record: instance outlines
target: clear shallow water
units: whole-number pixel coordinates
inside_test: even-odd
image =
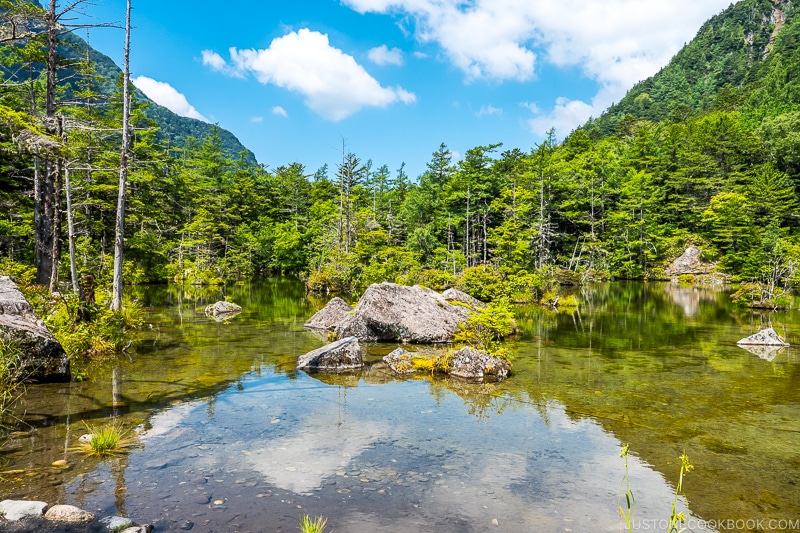
[[[731,310],[723,293],[664,285],[622,284],[600,285],[584,290],[580,312],[555,314],[536,308],[518,310],[523,335],[510,345],[516,374],[505,383],[484,385],[426,378],[399,380],[376,367],[355,376],[311,376],[293,371],[296,357],[322,344],[301,326],[321,302],[308,302],[298,284],[285,280],[228,289],[232,298],[246,310],[225,324],[203,317],[202,307],[221,296],[215,292],[182,294],[160,288],[141,293],[152,326],[129,359],[93,369],[87,382],[31,388],[19,407],[35,428],[8,441],[2,450],[2,497],[42,499],[155,522],[159,531],[179,531],[191,521],[196,531],[296,531],[300,513],[327,516],[332,531],[510,531],[622,531],[618,511],[624,470],[619,444],[631,443],[630,467],[638,530],[665,530],[679,470],[678,456],[685,450],[696,467],[685,482],[695,531],[703,531],[701,520],[715,521],[710,530],[800,530],[800,413],[798,352],[792,347],[767,361],[734,345],[768,320],[794,344],[799,343],[796,311],[765,317]],[[128,455],[106,460],[85,457],[71,449],[85,429],[82,420],[100,424],[115,414],[136,431],[138,446]],[[372,362],[394,346],[372,346]],[[67,471],[48,466],[58,458],[70,462]]]

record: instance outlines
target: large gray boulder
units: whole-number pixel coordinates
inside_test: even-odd
[[[419,286],[403,286],[385,282],[368,287],[355,308],[353,314],[337,325],[335,330],[339,338],[354,336],[364,342],[390,342],[395,341],[425,344],[452,342],[455,334],[459,331],[459,324],[465,323],[470,313],[466,308],[449,303],[445,298],[433,290]]]
[[[326,304],[326,306],[310,318],[303,326],[311,329],[333,330],[337,325],[345,320],[353,311],[352,307],[339,297],[335,297]]]
[[[789,346],[789,344],[770,327],[762,330],[737,342],[738,345],[749,345],[772,346]]]
[[[345,372],[359,369],[363,367],[362,353],[357,337],[347,337],[307,353],[299,357],[297,363],[297,368],[310,372],[327,372],[332,373]]]
[[[504,380],[510,374],[511,368],[507,360],[490,355],[470,347],[465,347],[455,352],[450,361],[450,366],[449,374],[466,379],[476,380],[493,379],[500,381]]]
[[[70,366],[68,357],[63,348],[43,323],[35,314],[32,307],[9,276],[0,276],[0,335],[5,341],[9,341],[18,347],[21,353],[14,372],[14,377],[17,381],[66,382],[70,380]]]
[[[701,260],[701,255],[702,251],[698,248],[694,246],[689,246],[682,255],[675,259],[670,265],[665,268],[665,275],[676,278],[682,275],[689,274],[697,275],[708,274],[714,272],[716,268],[716,264],[712,263],[706,263]]]

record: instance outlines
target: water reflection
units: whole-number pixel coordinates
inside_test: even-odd
[[[151,326],[131,356],[92,368],[85,382],[31,388],[19,408],[34,429],[20,433],[0,450],[1,470],[18,473],[0,475],[0,494],[73,504],[111,514],[125,512],[140,520],[157,520],[158,531],[179,531],[189,519],[201,530],[294,531],[300,512],[328,516],[335,531],[620,531],[617,509],[624,466],[618,455],[621,442],[632,444],[631,477],[639,519],[667,519],[679,468],[677,457],[685,450],[698,468],[686,480],[692,510],[705,519],[800,517],[800,436],[795,427],[800,411],[798,351],[793,346],[769,359],[744,351],[734,343],[768,321],[795,345],[798,317],[790,312],[759,316],[731,308],[722,292],[674,293],[669,286],[619,283],[583,288],[581,309],[557,314],[537,307],[518,310],[522,336],[509,346],[516,374],[499,384],[473,384],[427,376],[400,380],[375,363],[394,346],[371,345],[368,370],[353,375],[307,375],[294,369],[297,356],[321,345],[301,326],[314,311],[298,283],[278,281],[226,288],[227,295],[245,308],[233,321],[218,323],[204,316],[204,306],[222,298],[219,288],[186,293],[174,290],[142,292]],[[111,416],[137,429],[141,447],[125,457],[104,461],[70,452],[82,420],[101,421]],[[62,457],[71,465],[66,471],[49,466]]]

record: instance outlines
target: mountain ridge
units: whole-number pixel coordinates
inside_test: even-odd
[[[635,84],[619,102],[611,105],[599,117],[590,119],[581,128],[597,138],[619,133],[630,120],[677,121],[716,109],[753,109],[759,107],[764,99],[759,89],[781,59],[794,56],[796,48],[794,41],[800,38],[800,29],[795,16],[796,9],[789,0],[740,0],[708,20],[702,25],[693,39],[688,43],[656,74]],[[783,98],[782,107],[790,109],[797,105],[797,100]],[[779,99],[780,95],[771,95],[771,99]]]

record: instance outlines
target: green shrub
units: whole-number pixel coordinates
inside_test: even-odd
[[[756,282],[741,283],[739,290],[730,295],[732,300],[735,304],[746,307],[764,309],[779,309],[786,308],[789,304],[791,300],[790,294],[781,287],[772,287],[764,283]]]
[[[28,285],[32,283],[35,278],[36,272],[35,268],[29,265],[16,262],[6,257],[0,259],[0,276],[10,276],[16,283]]]
[[[482,351],[491,352],[496,348],[496,342],[508,337],[517,331],[517,326],[511,305],[506,299],[500,299],[489,303],[485,308],[478,310],[470,316],[460,332],[456,334],[455,341],[460,342],[465,342]]]
[[[0,428],[5,427],[10,419],[10,411],[20,394],[24,391],[24,387],[19,381],[19,364],[23,355],[22,351],[17,342],[5,333],[0,330]]]
[[[457,279],[456,284],[458,288],[473,297],[485,302],[508,296],[508,288],[505,284],[501,273],[496,269],[490,266],[481,266],[466,268]]]
[[[547,291],[554,290],[558,287],[558,283],[550,270],[541,270],[535,273],[530,273],[524,270],[510,276],[506,281],[507,291],[512,301],[520,303],[539,302]]]

